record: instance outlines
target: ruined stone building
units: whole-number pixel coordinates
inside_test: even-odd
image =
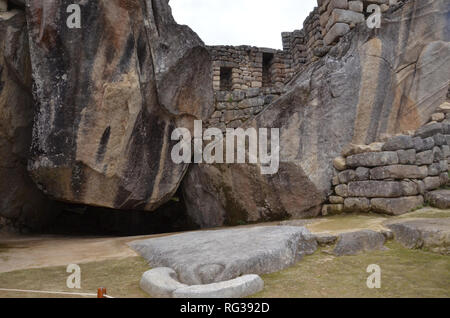
[[[367,11],[367,7],[371,4],[379,4],[382,12],[386,12],[389,8],[389,0],[380,0],[376,1],[368,0],[355,1],[341,0],[318,0],[318,6],[309,15],[303,23],[303,29],[281,33],[283,49],[279,50],[247,46],[208,46],[213,61],[212,66],[213,86],[215,93],[215,111],[209,123],[213,126],[223,128],[228,127],[233,128],[238,127],[252,116],[260,113],[264,108],[286,91],[285,87],[288,82],[310,64],[327,54],[340,38],[360,23],[364,23],[370,15]]]
[[[0,167],[0,215],[15,225],[39,227],[52,218],[48,206],[55,202],[105,210],[105,215],[139,212],[160,216],[151,224],[176,224],[209,227],[294,218],[314,217],[328,213],[341,212],[355,206],[360,210],[383,209],[379,199],[406,200],[414,206],[425,197],[425,192],[445,183],[445,162],[450,154],[450,117],[447,105],[450,69],[449,0],[355,0],[317,0],[317,6],[297,29],[281,33],[282,50],[244,46],[208,46],[188,27],[175,23],[168,0],[152,0],[151,8],[130,0],[104,0],[79,2],[88,17],[80,29],[68,29],[66,7],[72,1],[0,1],[0,78],[0,156],[4,164]],[[177,128],[192,128],[196,119],[206,124],[202,127],[238,128],[279,128],[280,142],[279,172],[274,175],[262,174],[255,164],[177,164],[170,158],[173,145],[172,133]],[[397,134],[405,134],[406,145],[391,147],[388,162],[382,148],[369,146],[375,142],[389,142]],[[418,166],[407,173],[384,168],[404,163]],[[383,17],[380,29],[369,27],[378,8]],[[165,210],[174,197],[180,199],[174,209]],[[388,194],[386,183],[392,176],[396,177]],[[371,184],[370,193],[362,191],[367,184]],[[372,157],[373,148],[382,153]],[[170,214],[172,220],[160,221]],[[350,144],[351,151],[342,156]],[[434,146],[421,146],[424,141]]]

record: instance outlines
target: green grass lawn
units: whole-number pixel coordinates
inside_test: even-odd
[[[408,250],[395,243],[391,242],[387,244],[390,250],[373,252],[355,256],[336,257],[320,251],[311,256],[306,257],[293,267],[277,273],[262,275],[265,285],[264,290],[253,297],[271,298],[290,297],[294,298],[321,297],[450,297],[450,257],[417,250]],[[82,272],[82,289],[75,292],[95,293],[98,287],[106,287],[109,295],[116,297],[148,297],[139,287],[139,281],[143,273],[150,268],[140,256],[123,259],[89,263],[80,265]],[[74,292],[65,286],[68,275],[65,267],[51,267],[44,268],[14,271],[0,274],[0,288],[7,288]],[[369,264],[378,264],[382,270],[382,289],[367,289],[366,282],[369,275],[366,271]],[[0,297],[53,297],[48,295],[31,294],[0,291]]]
[[[338,298],[345,297],[450,297],[450,257],[417,250],[408,250],[396,243],[390,242],[386,245],[390,250],[384,251],[371,252],[356,256],[335,257],[319,251],[313,255],[306,257],[296,265],[284,271],[261,276],[266,284],[264,290],[253,297],[266,297],[273,298],[282,297],[293,298],[326,297]],[[369,289],[365,283],[370,274],[365,271],[370,264],[378,264],[381,268],[381,289]]]
[[[346,214],[331,216],[329,216],[314,220],[311,224],[306,225],[307,228],[316,233],[325,231],[328,232],[355,231],[362,229],[371,229],[376,231],[383,228],[382,223],[385,221],[389,220],[389,217],[373,213],[367,213],[365,214]]]
[[[356,256],[336,257],[327,253],[323,249],[305,258],[294,266],[277,273],[262,275],[265,285],[264,290],[253,297],[271,298],[288,297],[299,298],[316,297],[450,297],[450,257],[421,250],[409,250],[392,241],[385,244],[389,249],[385,251],[370,252]],[[116,297],[149,297],[138,287],[142,274],[150,268],[142,257],[130,257],[122,259],[117,259],[81,264],[81,290],[71,290],[66,287],[66,279],[70,274],[66,272],[66,266],[61,266],[22,270],[0,273],[0,288],[91,293],[96,293],[97,287],[106,287],[109,295]],[[384,221],[407,217],[412,218],[428,217],[433,218],[450,217],[450,211],[425,208],[404,216],[392,218],[375,214],[330,216],[307,226],[314,232],[328,231],[333,232],[352,230],[359,228],[380,229]],[[378,264],[382,269],[381,289],[368,289],[366,281],[370,274],[365,271],[370,264]],[[0,297],[53,297],[48,295],[7,292],[0,291]],[[0,262],[2,258],[2,251],[8,250],[9,246],[0,244]]]
[[[449,218],[450,216],[450,210],[442,210],[430,207],[425,207],[425,208],[406,214],[397,217],[398,219],[413,218]]]
[[[70,273],[66,273],[66,267],[62,266],[13,271],[13,272],[0,273],[0,288],[11,289],[37,290],[70,292],[83,293],[96,293],[99,287],[106,287],[108,295],[124,298],[149,297],[139,288],[139,282],[143,273],[150,268],[142,257],[130,257],[130,258],[111,260],[81,264],[81,289],[70,289],[66,287],[66,281]],[[35,298],[40,297],[71,297],[69,296],[54,296],[43,294],[28,293],[6,292],[0,291],[0,298],[13,297],[31,297]]]

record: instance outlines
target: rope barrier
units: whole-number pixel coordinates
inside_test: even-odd
[[[84,296],[88,297],[107,298],[115,298],[110,296],[106,295],[106,289],[103,288],[101,293],[94,294],[88,293],[82,293],[64,292],[44,291],[35,290],[31,290],[11,289],[6,289],[0,288],[0,291],[10,292],[31,293],[47,294],[62,295]]]

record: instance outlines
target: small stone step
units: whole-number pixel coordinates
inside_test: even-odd
[[[432,206],[436,208],[443,209],[449,209],[450,207],[450,190],[440,189],[442,190],[437,190],[427,193],[425,197],[427,202]]]
[[[407,248],[412,249],[425,249],[435,253],[438,253],[446,255],[450,255],[450,218],[439,218],[435,219],[398,220],[386,223],[385,225],[394,233],[394,239]]]

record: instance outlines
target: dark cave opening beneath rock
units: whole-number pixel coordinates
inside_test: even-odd
[[[58,213],[51,223],[41,231],[41,234],[60,235],[68,235],[81,236],[85,235],[100,236],[129,236],[146,235],[186,231],[198,229],[198,228],[187,215],[185,204],[180,190],[171,200],[153,212],[143,211],[128,211],[65,203],[60,202],[56,203]]]
[[[25,9],[25,5],[19,1],[15,0],[11,0],[7,2],[8,10],[9,11],[16,9],[20,10],[24,10]]]

